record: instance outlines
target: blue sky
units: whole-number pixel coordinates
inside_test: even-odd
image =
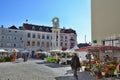
[[[4,27],[9,27],[13,25],[17,26],[18,27],[22,25],[26,20],[27,19],[28,19],[28,23],[40,25],[52,26],[52,22],[51,21],[53,17],[58,17],[60,20],[60,28],[63,28],[63,25],[66,29],[71,28],[77,31],[78,40],[77,38],[78,43],[84,43],[85,41],[85,34],[86,36],[86,41],[89,42],[91,41],[91,12],[90,1],[92,0],[0,0],[0,25],[4,25]]]

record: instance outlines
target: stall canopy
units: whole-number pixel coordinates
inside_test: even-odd
[[[78,49],[79,49],[77,45],[73,47],[74,48],[64,50],[63,52],[68,53],[75,53],[75,50]]]
[[[58,49],[57,49],[55,50],[50,50],[50,52],[57,52],[61,53],[63,51]]]
[[[99,51],[102,50],[100,51],[111,50],[116,50],[120,51],[120,47],[116,46],[86,46],[88,47],[84,47],[74,50],[77,51],[90,51],[88,50],[95,51]]]
[[[27,50],[22,50],[19,52],[24,53],[29,53],[31,51]]]
[[[8,52],[8,51],[4,49],[0,49],[0,52]]]
[[[11,52],[19,52],[19,50],[14,48],[9,51]]]

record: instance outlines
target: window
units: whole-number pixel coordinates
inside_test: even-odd
[[[73,36],[72,38],[71,36],[70,41],[74,41]]]
[[[38,39],[40,39],[40,34],[38,34]]]
[[[45,39],[45,35],[42,35],[42,39]]]
[[[74,46],[74,43],[71,43],[71,46]]]
[[[40,46],[40,42],[38,40],[37,45],[38,46]]]
[[[67,46],[67,43],[65,43],[65,46]]]
[[[22,40],[22,37],[20,37],[20,40]]]
[[[27,41],[27,46],[30,46],[30,41]]]
[[[33,38],[35,38],[36,37],[34,33],[32,37]]]
[[[7,36],[7,39],[10,40],[11,38],[11,36]]]
[[[61,36],[61,39],[63,39],[63,36]]]
[[[49,32],[49,28],[46,28],[46,31]]]
[[[67,36],[65,36],[65,39],[67,39]]]
[[[11,32],[11,30],[8,31]]]
[[[14,44],[14,47],[16,47],[16,44]]]
[[[5,44],[1,43],[1,47],[5,46],[3,45]]]
[[[42,28],[40,26],[39,30],[42,31]]]
[[[52,43],[51,41],[51,45],[52,47]]]
[[[63,46],[63,43],[61,41],[61,46]]]
[[[56,39],[58,39],[58,36],[56,36]]]
[[[44,47],[45,46],[44,42],[42,42],[41,47]]]
[[[56,42],[56,46],[58,46],[58,42]]]
[[[51,39],[52,41],[52,37],[51,35]]]
[[[15,40],[18,38],[14,37],[14,41]]]
[[[35,46],[35,41],[32,41],[32,46]]]
[[[46,45],[48,48],[50,46],[48,41]]]
[[[4,39],[4,36],[1,37]]]
[[[7,46],[10,47],[11,47],[11,43],[7,43]]]
[[[31,36],[30,32],[29,34],[28,32],[28,38],[32,37]]]
[[[47,39],[49,39],[49,35],[47,35]]]

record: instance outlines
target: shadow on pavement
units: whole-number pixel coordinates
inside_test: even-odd
[[[53,68],[66,67],[71,66],[69,65],[64,65],[55,63],[43,62],[36,62],[36,64],[44,64],[49,67]]]
[[[76,79],[72,76],[62,76],[58,77],[55,77],[55,80],[74,80]],[[78,78],[78,80],[79,80],[79,79]]]
[[[52,68],[64,67],[68,67],[70,65],[65,65],[54,63],[50,63],[45,65]]]
[[[36,64],[48,64],[48,62],[36,62]]]
[[[69,74],[73,74],[73,70],[67,70],[65,74],[65,75]]]

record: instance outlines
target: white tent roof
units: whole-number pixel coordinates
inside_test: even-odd
[[[50,50],[50,52],[62,52],[62,50],[57,49],[55,50]]]
[[[27,50],[21,50],[21,53],[29,53],[31,51]]]
[[[8,52],[8,51],[4,49],[0,49],[0,52]]]
[[[14,48],[9,51],[11,52],[19,52],[19,50]]]
[[[75,49],[80,49],[76,46],[78,45],[74,46],[72,49],[68,49],[63,52],[70,53],[74,53],[75,51]]]
[[[71,49],[69,50],[74,50],[75,52],[75,49],[79,49],[79,47],[77,45],[75,46]]]

